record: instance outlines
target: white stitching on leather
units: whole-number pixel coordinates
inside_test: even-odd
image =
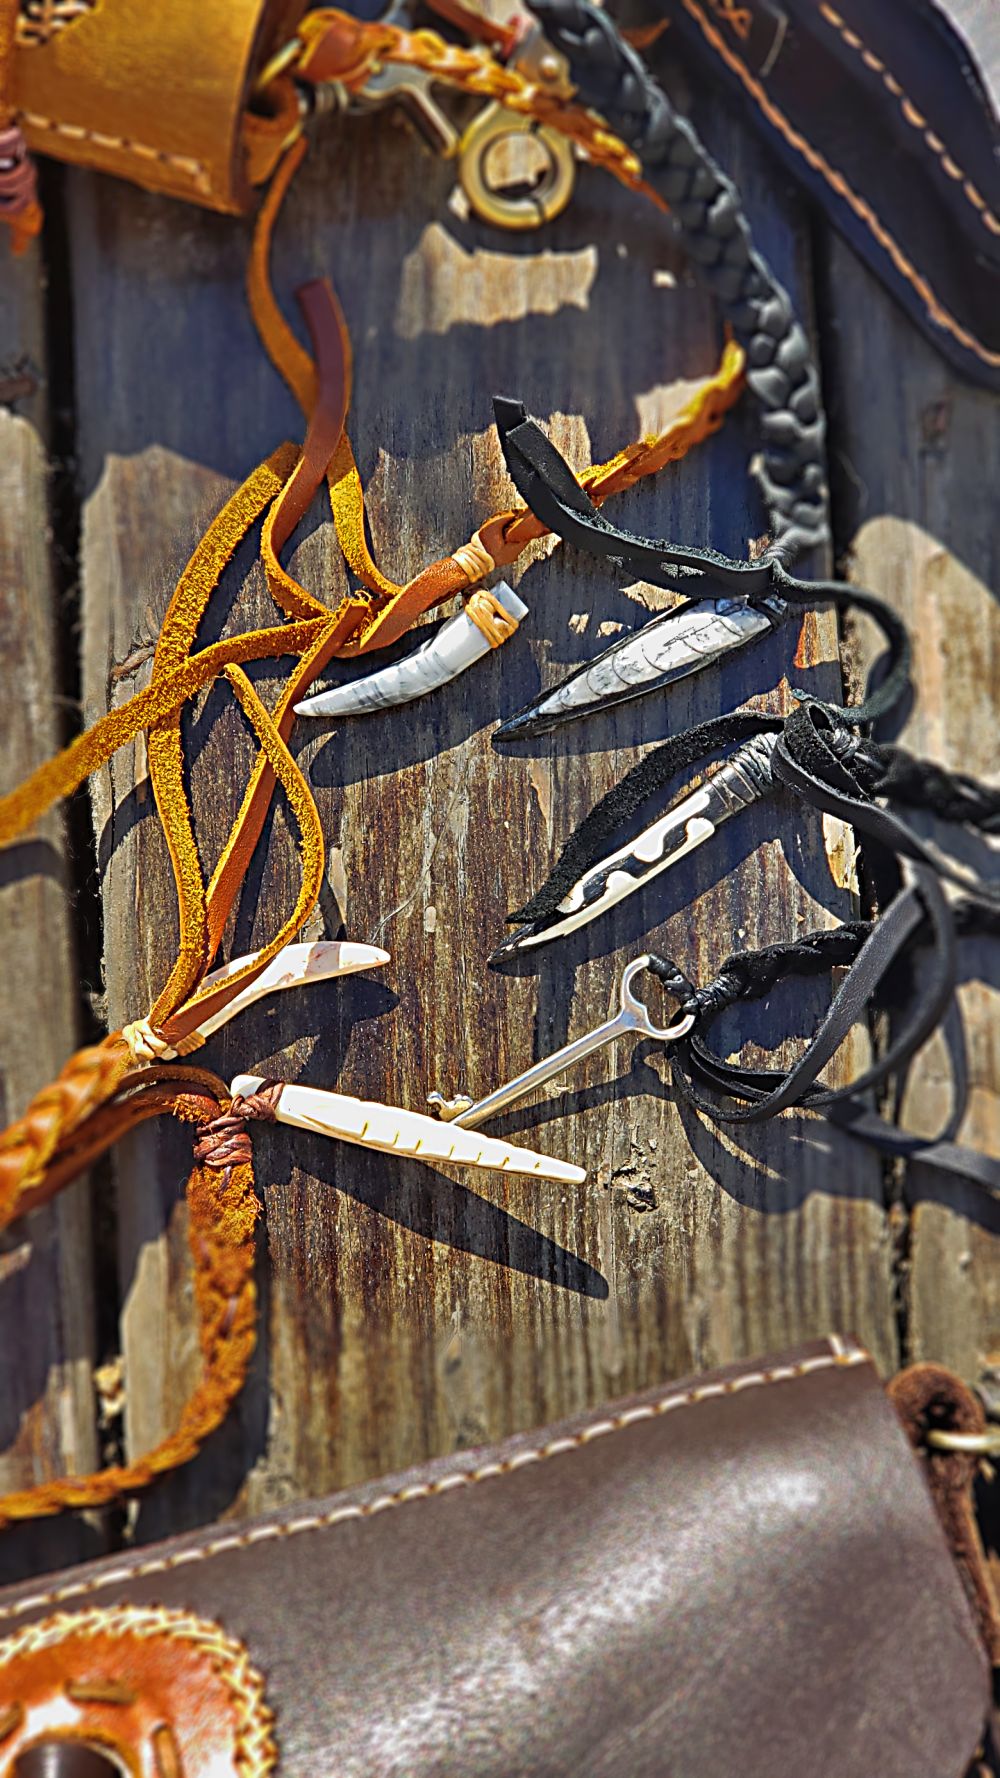
[[[947,152],[942,141],[933,131],[900,84],[877,55],[868,48],[860,37],[825,0],[820,0],[819,10],[824,19],[839,33],[847,45],[858,53],[869,68],[880,75],[887,89],[899,102],[899,108],[906,122],[920,133],[950,178],[961,185],[963,193],[972,207],[977,210],[985,226],[995,234],[1000,234],[1000,223],[990,210],[981,194]]]
[[[429,1483],[412,1485],[363,1505],[340,1507],[284,1523],[255,1526],[243,1533],[227,1534],[204,1546],[114,1570],[87,1581],[77,1581],[0,1608],[0,1621],[10,1620],[28,1612],[201,1561],[239,1549],[372,1516],[418,1499],[431,1498],[461,1487],[512,1474],[526,1466],[579,1450],[596,1440],[676,1410],[710,1400],[734,1396],[751,1388],[798,1380],[822,1370],[850,1368],[871,1362],[866,1351],[847,1347],[834,1336],[830,1336],[830,1354],[745,1375],[729,1381],[702,1385],[685,1392],[671,1394],[584,1427],[579,1433],[554,1439],[545,1445],[519,1453],[507,1461],[488,1463],[473,1471],[459,1471]]]
[[[210,182],[205,164],[198,159],[178,155],[118,136],[91,130],[83,126],[64,123],[30,112],[20,112],[20,119],[32,129],[58,134],[70,140],[89,141],[99,147],[131,154],[143,158],[157,161],[188,175],[201,190],[208,190]]]
[[[842,173],[831,165],[791,123],[720,35],[697,0],[680,1],[720,57],[741,82],[768,120],[805,161],[845,200],[893,262],[897,269],[921,298],[933,319],[983,362],[994,367],[1000,366],[1000,352],[992,351],[961,325],[940,302],[930,284],[916,269],[867,201],[857,194]]]

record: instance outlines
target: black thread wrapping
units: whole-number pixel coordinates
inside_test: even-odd
[[[696,989],[671,960],[652,957],[649,966],[668,992],[678,999],[681,1014],[693,1014],[699,1026],[705,1024],[734,1003],[765,998],[785,977],[820,975],[835,967],[852,963],[874,927],[871,920],[850,921],[835,929],[819,930],[802,936],[798,940],[737,952],[727,958],[712,981]]]

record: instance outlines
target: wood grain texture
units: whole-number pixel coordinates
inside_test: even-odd
[[[1000,690],[1000,546],[991,491],[1000,473],[1000,420],[996,398],[959,382],[845,247],[832,240],[829,270],[830,362],[837,395],[833,426],[840,454],[842,546],[852,553],[852,577],[887,597],[912,628],[914,698],[900,732],[904,746],[945,765],[997,783],[996,711]],[[908,1251],[908,1358],[943,1361],[974,1384],[989,1356],[1000,1350],[1000,1205],[987,1194],[924,1164],[910,1163],[905,1171],[903,1245]],[[919,1133],[934,1134],[950,1122],[957,1141],[1000,1155],[1000,1023],[996,1014],[1000,967],[995,940],[962,940],[957,1007],[913,1067],[902,1106],[902,1122]],[[1000,872],[996,847],[989,840],[906,810],[906,818],[964,865],[996,882]],[[870,663],[869,637],[856,639],[861,667]]]
[[[499,1178],[463,1178],[277,1130],[254,1138],[268,1222],[261,1245],[262,1341],[254,1376],[230,1422],[200,1459],[140,1508],[140,1537],[306,1495],[532,1424],[655,1381],[840,1327],[861,1335],[888,1372],[896,1366],[891,1260],[879,1165],[818,1122],[790,1119],[730,1143],[672,1105],[662,1054],[622,1046],[496,1129],[589,1166],[588,1186],[572,1191]],[[667,952],[702,979],[736,946],[781,938],[844,916],[849,898],[832,883],[819,823],[781,800],[733,820],[715,845],[607,919],[514,974],[488,973],[484,958],[580,817],[652,740],[752,697],[787,698],[786,675],[830,693],[839,685],[833,620],[811,619],[776,636],[724,670],[500,756],[488,743],[492,726],[642,613],[643,589],[622,589],[584,557],[540,545],[517,579],[531,612],[515,639],[451,690],[396,714],[297,727],[294,744],[316,791],[330,847],[324,905],[309,931],[385,943],[394,961],[381,975],[280,998],[229,1027],[203,1054],[210,1067],[275,1073],[420,1109],[429,1089],[483,1091],[608,1015],[623,962],[647,947]],[[333,276],[355,343],[354,441],[366,486],[376,558],[399,579],[456,545],[511,497],[490,422],[494,391],[520,395],[578,465],[661,422],[717,357],[720,333],[709,303],[645,203],[584,168],[572,209],[543,235],[517,240],[459,220],[448,206],[453,176],[388,115],[325,123],[278,231],[277,280],[285,299],[306,276]],[[255,341],[240,289],[248,229],[83,174],[70,176],[84,523],[85,679],[90,716],[146,681],[149,650],[177,571],[223,494],[299,422]],[[197,1366],[181,1204],[188,1154],[176,1133],[148,1130],[118,1156],[129,1444],[139,1451],[174,1423]],[[176,933],[169,876],[139,748],[95,782],[111,1024],[145,1011],[169,969]],[[709,447],[616,504],[626,525],[740,552],[765,523],[745,470],[756,443],[753,413],[743,406]],[[801,222],[725,106],[694,107],[714,150],[740,181],[762,246],[807,313],[810,275]],[[208,861],[236,810],[253,749],[240,719],[215,688],[187,724],[199,834]],[[295,852],[279,807],[266,856],[249,872],[229,948],[242,953],[269,934],[295,894]],[[808,984],[721,1027],[721,1049],[810,1031],[826,989]],[[335,599],[345,571],[320,513],[292,557],[297,574]],[[248,551],[230,585],[244,626],[268,604]]]
[[[0,785],[7,791],[61,744],[64,711],[60,708],[57,628],[60,621],[53,569],[46,454],[48,405],[42,276],[38,253],[15,260],[5,253],[0,330],[0,634],[4,694],[0,704]],[[0,1378],[0,1493],[93,1465],[96,1459],[92,1280],[87,1189],[80,1184],[0,1235],[0,1323],[3,1351]],[[5,991],[0,1053],[0,1120],[5,1126],[60,1069],[79,1042],[71,907],[63,823],[54,813],[0,859],[0,955]],[[62,1527],[31,1527],[0,1541],[0,1581],[100,1551],[95,1529],[69,1519]]]

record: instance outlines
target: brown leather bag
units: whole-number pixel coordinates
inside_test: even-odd
[[[121,0],[20,0],[11,85],[18,118],[29,147],[35,152],[97,168],[154,189],[224,211],[244,210],[250,202],[248,108],[253,81],[271,54],[293,33],[307,0]]]
[[[245,1525],[220,1526],[0,1594],[0,1770],[9,1778],[111,1778],[122,1769],[160,1778],[258,1778],[275,1768],[291,1778],[710,1778],[962,1778],[981,1743],[989,1705],[989,1603],[967,1503],[972,1460],[946,1457],[932,1479],[959,1562],[954,1561],[931,1492],[869,1359],[853,1342],[832,1338],[763,1364],[742,1364],[694,1382],[670,1384],[570,1421]],[[905,1374],[897,1396],[918,1446],[929,1421],[970,1425],[969,1396],[933,1366]]]

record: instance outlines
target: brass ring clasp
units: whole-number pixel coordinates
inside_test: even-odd
[[[473,121],[462,136],[458,150],[458,172],[460,183],[473,212],[483,220],[505,229],[522,231],[536,228],[560,215],[570,201],[575,187],[576,163],[572,146],[567,138],[529,116],[515,113],[498,103],[490,103]],[[489,163],[496,150],[507,140],[529,137],[542,152],[545,163],[533,184],[509,193],[491,180]]]

